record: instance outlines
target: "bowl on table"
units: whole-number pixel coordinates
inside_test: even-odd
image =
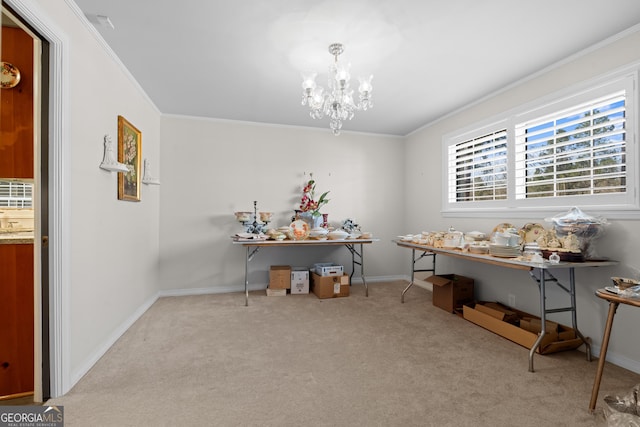
[[[311,229],[309,235],[310,238],[318,239],[326,237],[329,232],[330,231],[326,229],[321,227],[318,227]]]
[[[349,233],[343,230],[333,230],[327,234],[328,239],[333,240],[339,240],[346,239],[349,234]]]

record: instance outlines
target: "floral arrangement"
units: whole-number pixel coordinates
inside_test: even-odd
[[[313,174],[310,174],[310,179],[306,183],[303,188],[303,194],[301,199],[300,208],[301,212],[312,212],[312,216],[317,217],[321,215],[319,209],[330,201],[326,197],[329,191],[322,193],[318,200],[315,199],[315,191],[316,183],[313,178]]]

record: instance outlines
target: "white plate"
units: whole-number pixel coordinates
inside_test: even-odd
[[[10,63],[2,61],[4,62],[0,62],[0,85],[3,89],[7,89],[15,87],[20,81],[21,76],[19,71],[17,67]]]
[[[294,240],[303,240],[309,237],[310,230],[309,225],[305,222],[301,220],[297,220],[292,222],[290,226],[293,232]]]
[[[620,292],[620,291],[617,287],[613,286],[606,286],[605,289],[606,290],[609,292],[616,294],[619,294]]]

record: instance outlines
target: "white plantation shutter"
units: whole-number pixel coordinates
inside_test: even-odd
[[[450,185],[449,202],[463,202],[505,199],[507,194],[507,137],[506,128],[482,136],[449,146],[449,163],[448,168]]]
[[[613,193],[623,193],[627,191],[626,168],[625,92],[621,91],[564,111],[516,125],[515,130],[516,139],[515,144],[516,161],[515,163],[516,199],[537,198],[546,198]]]

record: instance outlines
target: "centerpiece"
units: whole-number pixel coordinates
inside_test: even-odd
[[[313,174],[311,172],[310,179],[303,185],[303,193],[300,201],[298,218],[308,223],[310,228],[316,228],[321,226],[323,222],[323,217],[319,209],[330,201],[327,198],[329,191],[322,193],[318,199],[315,198],[316,182],[313,178]]]

